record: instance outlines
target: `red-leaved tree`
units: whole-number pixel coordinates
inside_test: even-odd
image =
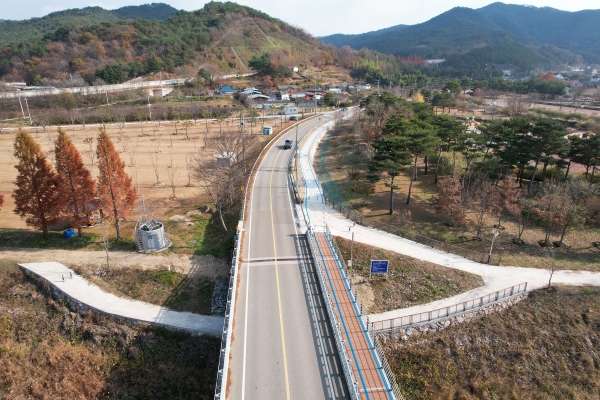
[[[86,168],[82,159],[81,155],[67,134],[60,127],[58,130],[58,136],[55,142],[55,158],[58,186],[60,190],[62,203],[61,210],[67,218],[71,226],[78,229],[78,235],[82,236],[82,227],[87,225],[87,216],[94,201],[96,183],[92,178],[90,171]]]
[[[122,236],[120,230],[120,220],[127,217],[132,213],[137,195],[132,184],[132,178],[125,173],[125,164],[121,159],[112,142],[102,127],[97,140],[97,161],[99,169],[99,173],[97,187],[97,193],[98,197],[102,198],[107,206],[106,215],[112,222],[115,227],[118,241],[122,241]]]
[[[60,215],[60,194],[57,184],[57,176],[40,147],[30,134],[20,129],[16,137],[14,147],[14,155],[18,162],[15,166],[18,172],[15,189],[12,195],[15,201],[15,208],[14,213],[25,219],[27,225],[41,229],[44,235],[48,237],[48,227],[56,223]]]

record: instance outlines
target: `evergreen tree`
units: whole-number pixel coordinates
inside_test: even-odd
[[[411,196],[413,182],[417,179],[417,162],[419,157],[423,157],[433,152],[438,141],[434,130],[430,128],[428,129],[418,128],[409,130],[401,137],[405,138],[405,150],[412,155],[413,163],[412,175],[409,186],[406,204],[409,204]]]
[[[14,145],[14,155],[18,162],[15,166],[18,172],[16,180],[16,187],[12,195],[15,201],[15,208],[14,213],[25,219],[27,225],[41,229],[46,238],[48,234],[48,227],[56,223],[60,215],[60,194],[57,184],[57,176],[40,147],[35,141],[30,134],[19,128]]]
[[[87,221],[88,207],[92,204],[95,193],[95,182],[92,178],[90,172],[85,166],[80,153],[76,148],[72,141],[60,127],[58,130],[58,136],[55,142],[55,157],[57,177],[57,183],[61,193],[62,207],[62,211],[66,214],[71,226],[78,228],[78,235],[82,237],[82,227],[87,225]]]
[[[125,164],[121,159],[112,142],[102,127],[100,131],[97,141],[97,157],[99,170],[99,174],[97,186],[97,194],[107,205],[109,212],[106,214],[115,227],[118,241],[122,240],[120,228],[120,220],[127,217],[132,213],[135,201],[137,196],[133,186],[131,177],[125,173]]]
[[[390,182],[385,184],[390,188],[389,214],[393,214],[393,198],[394,190],[399,188],[394,183],[395,179],[401,172],[406,170],[407,166],[411,164],[411,154],[406,149],[406,138],[399,136],[392,136],[373,141],[373,146],[376,151],[373,157],[373,161],[369,165],[370,171],[385,172],[390,178]]]
[[[543,175],[543,181],[545,181],[545,175],[548,164],[557,160],[554,156],[568,151],[570,144],[569,140],[566,139],[567,131],[563,123],[549,118],[540,118],[535,121],[531,131],[530,140],[528,145],[531,150],[536,163],[530,181],[528,191],[528,196],[531,196],[532,185],[540,162],[544,164]]]

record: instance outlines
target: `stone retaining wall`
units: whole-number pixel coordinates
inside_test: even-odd
[[[522,293],[517,295],[499,300],[499,301],[487,304],[481,307],[440,319],[398,328],[390,331],[375,334],[384,342],[388,338],[400,339],[407,340],[411,337],[416,336],[430,332],[437,332],[441,330],[458,324],[470,322],[476,320],[492,313],[504,310],[518,303],[527,297],[529,293]]]

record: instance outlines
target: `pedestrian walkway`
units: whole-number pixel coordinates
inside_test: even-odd
[[[73,299],[99,312],[113,316],[185,330],[198,334],[205,334],[220,337],[222,333],[224,317],[220,316],[208,316],[185,312],[172,311],[163,307],[138,301],[121,298],[103,291],[97,286],[92,284],[62,264],[55,262],[40,262],[19,264],[24,269],[46,280],[57,289]]]
[[[319,129],[308,138],[300,151],[300,167],[305,181],[307,196],[302,212],[304,216],[304,222],[314,227],[328,226],[332,235],[350,239],[353,231],[355,241],[447,267],[461,270],[481,276],[484,282],[483,286],[449,298],[413,307],[369,315],[370,322],[375,322],[433,310],[446,307],[495,292],[524,282],[528,283],[528,291],[547,287],[550,276],[549,270],[506,266],[495,266],[476,262],[411,241],[383,231],[358,225],[346,218],[336,210],[325,205],[323,199],[323,192],[312,164],[318,144],[326,132]],[[600,286],[600,272],[570,271],[555,271],[551,282],[577,286]]]
[[[333,306],[337,319],[341,324],[341,330],[347,354],[350,360],[354,377],[358,382],[361,399],[391,399],[389,385],[383,376],[382,369],[378,367],[373,347],[367,338],[366,329],[361,320],[355,304],[350,297],[349,291],[343,278],[330,244],[324,232],[315,232],[314,236],[316,243],[318,261],[322,264],[325,271],[327,285],[333,297]]]

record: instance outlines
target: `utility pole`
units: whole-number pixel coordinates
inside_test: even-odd
[[[492,229],[492,239],[490,248],[488,256],[488,264],[490,264],[491,260],[493,247],[495,238],[497,237],[499,233],[496,229]]]
[[[299,123],[300,122],[296,121],[296,132],[295,151],[295,173],[294,180],[296,180],[298,175],[298,159],[297,161],[298,153],[298,129]]]
[[[377,85],[378,85],[377,93],[379,97],[380,91],[380,77],[378,77]]]
[[[107,91],[107,88],[105,88],[105,92],[107,104],[108,107],[110,105],[109,102]]]
[[[245,135],[244,116],[244,112],[242,109],[241,116],[241,122],[242,142],[242,146],[243,160],[244,170],[244,174],[246,174],[246,170],[245,153]]]
[[[32,121],[29,108],[28,105],[28,101],[26,96],[25,98],[26,106],[28,111],[29,121],[30,121],[30,125],[32,125]]]
[[[24,108],[23,110],[21,99],[19,95],[18,97],[19,101],[21,110],[22,110],[22,115],[23,119],[25,119]]]
[[[315,85],[313,94],[315,101],[315,116],[317,113],[317,104],[316,87],[316,78],[315,81]]]
[[[152,120],[151,111],[151,106],[149,98],[149,93],[148,96],[148,109],[150,122]]]
[[[351,249],[350,266],[352,269],[353,259],[353,249],[354,235],[354,231],[352,231]]]

